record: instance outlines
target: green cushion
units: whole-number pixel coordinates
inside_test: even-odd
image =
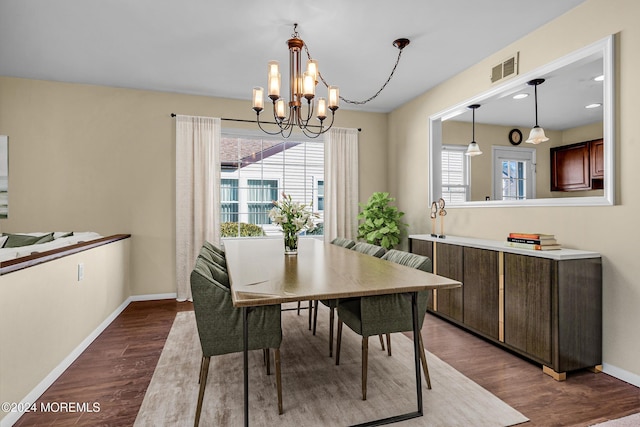
[[[203,247],[215,253],[224,258],[225,256],[225,251],[210,242],[206,241],[205,241],[203,245]]]
[[[208,260],[200,254],[196,261],[196,267],[199,261],[201,263],[209,270],[210,277],[227,288],[230,288],[230,284],[228,274],[226,268]]]
[[[37,244],[46,243],[54,240],[53,236],[53,232],[40,236],[34,236],[18,234],[3,234],[8,237],[4,244],[3,248],[10,248],[26,246]]]
[[[331,241],[331,244],[347,248],[348,249],[352,248],[355,244],[356,243],[352,240],[340,237],[337,237]]]
[[[423,256],[403,251],[396,250],[392,249],[382,256],[382,259],[388,260],[396,263],[428,272],[432,272],[432,263],[430,258]]]
[[[204,260],[198,257],[192,273],[192,280],[193,278],[193,273],[196,273],[204,278],[216,286],[221,290],[225,292],[230,293],[230,288],[224,285],[215,279],[212,270],[211,266]]]
[[[210,262],[214,263],[221,267],[222,267],[226,270],[226,261],[224,257],[215,252],[210,250],[203,246],[200,251],[199,256],[203,257]]]
[[[363,242],[357,242],[351,249],[361,253],[367,254],[376,257],[380,258],[385,254],[386,250],[382,247],[375,245]]]

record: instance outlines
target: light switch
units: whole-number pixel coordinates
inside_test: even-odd
[[[78,281],[82,281],[84,278],[84,265],[83,263],[79,263],[78,266],[77,275]]]

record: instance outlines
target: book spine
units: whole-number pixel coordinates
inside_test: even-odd
[[[544,240],[538,239],[531,239],[521,238],[509,237],[506,239],[510,242],[519,243],[531,244],[540,245],[551,244],[555,244],[555,240],[553,239],[548,239]]]
[[[522,233],[509,233],[509,237],[513,238],[530,239],[538,240],[542,238],[550,238],[554,236],[549,235],[534,234]]]
[[[505,246],[516,248],[535,250],[542,250],[542,246],[538,244],[523,243],[510,241],[505,241]]]

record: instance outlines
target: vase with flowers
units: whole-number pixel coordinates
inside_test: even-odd
[[[279,225],[283,232],[284,238],[285,254],[292,255],[297,254],[299,233],[303,230],[313,230],[315,226],[313,219],[318,216],[310,211],[311,206],[293,201],[291,195],[283,194],[282,200],[273,202],[274,206],[269,212],[269,216],[274,224]]]

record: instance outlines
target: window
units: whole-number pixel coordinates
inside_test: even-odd
[[[493,192],[493,199],[498,200],[518,200],[531,199],[535,197],[535,149],[508,147],[492,147],[494,171],[493,176],[494,187]]]
[[[221,179],[221,183],[220,187],[221,193],[220,201],[221,207],[221,222],[238,222],[238,179]]]
[[[469,182],[470,170],[470,164],[467,156],[465,156],[466,146],[456,145],[442,145],[442,197],[447,203],[452,202],[457,203],[469,200],[470,188]]]
[[[228,130],[223,129],[220,147],[221,169],[220,201],[221,223],[231,223],[224,225],[223,236],[252,236],[281,234],[280,228],[271,223],[268,213],[273,206],[273,201],[281,198],[282,193],[290,194],[294,200],[312,206],[313,211],[319,214],[318,223],[323,222],[322,215],[324,208],[324,142],[320,139],[310,139],[292,136],[285,140],[250,131]]]
[[[251,224],[257,224],[262,225],[271,223],[268,213],[273,206],[273,201],[278,199],[278,180],[273,180],[247,179],[248,187],[248,210],[249,216],[248,222]]]
[[[324,211],[324,180],[320,180],[318,181],[317,182],[317,204],[316,204],[318,211]]]

